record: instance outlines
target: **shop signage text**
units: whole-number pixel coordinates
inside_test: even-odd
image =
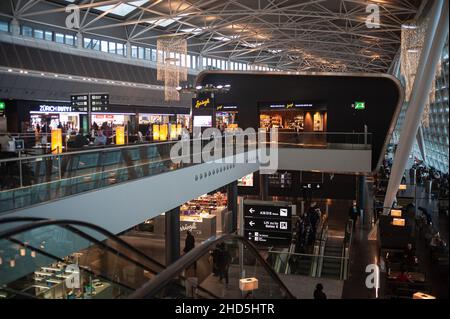
[[[61,113],[72,112],[72,107],[70,106],[59,106],[43,105],[39,105],[39,110],[40,112],[57,113]]]
[[[195,106],[195,108],[200,108],[201,106],[206,107],[210,104],[210,98],[206,98],[208,99],[201,100],[197,100]]]
[[[280,102],[282,103],[272,103],[274,104],[268,103],[263,103],[259,106],[262,108],[274,108],[281,109],[300,108],[311,108],[315,106],[313,103],[304,103],[288,102],[284,103]]]
[[[237,106],[235,105],[218,105],[216,109],[219,110],[233,110],[237,109]]]

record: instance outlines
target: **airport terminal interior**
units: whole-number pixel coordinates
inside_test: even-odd
[[[449,281],[449,17],[449,0],[0,0],[0,299],[448,299]]]

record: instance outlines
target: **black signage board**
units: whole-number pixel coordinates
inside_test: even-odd
[[[245,229],[249,230],[254,229],[254,230],[277,231],[292,231],[292,224],[291,219],[274,219],[255,217],[257,218],[249,217],[245,217]]]
[[[210,127],[215,127],[216,123],[215,118],[215,100],[213,96],[209,94],[199,94],[197,97],[192,99],[192,116],[193,118],[192,123],[193,127],[205,128]]]
[[[109,94],[105,93],[92,93],[88,94],[82,93],[84,94],[75,94],[71,95],[71,105],[74,110],[82,112],[87,112],[90,104],[91,112],[103,112],[108,111],[109,101]]]
[[[292,215],[292,207],[288,206],[278,206],[264,205],[260,205],[244,204],[244,217],[263,217],[282,218],[291,219]]]
[[[282,206],[268,205],[263,205],[244,203],[243,207],[244,211],[244,232],[248,239],[257,244],[268,245],[288,246],[291,242],[292,232],[292,207],[286,205]]]
[[[87,94],[74,94],[76,95],[71,95],[70,99],[71,101],[71,105],[72,109],[80,112],[86,112],[88,111],[89,99],[89,95]]]
[[[108,111],[109,101],[109,94],[105,93],[91,93],[90,95],[91,107],[91,111],[94,112],[103,112]]]
[[[216,103],[216,111],[221,112],[237,112],[238,106],[237,108],[237,104],[234,103],[230,104],[220,103]]]
[[[322,185],[321,183],[305,183],[300,186],[304,189],[321,189]]]
[[[244,235],[251,241],[256,244],[260,244],[268,246],[275,246],[279,245],[288,246],[291,242],[291,238],[292,234],[287,232],[278,232],[262,231],[258,231],[246,230]]]
[[[258,108],[263,109],[272,109],[270,110],[279,109],[283,109],[287,110],[292,109],[303,109],[312,110],[310,109],[319,110],[326,110],[326,104],[322,101],[296,101],[289,100],[285,101],[265,102],[259,102],[258,104]]]

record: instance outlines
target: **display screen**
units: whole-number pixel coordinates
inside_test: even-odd
[[[193,125],[195,127],[212,127],[212,116],[194,116]]]
[[[238,186],[253,186],[253,173],[250,174],[238,179]]]

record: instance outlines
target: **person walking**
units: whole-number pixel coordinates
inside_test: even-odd
[[[185,246],[183,250],[184,253],[187,253],[195,247],[195,238],[192,234],[188,229],[187,234],[185,241]]]
[[[323,285],[320,283],[319,282],[316,286],[316,288],[313,295],[314,297],[314,299],[327,299],[327,297],[325,293],[323,291]]]
[[[227,249],[225,243],[221,243],[219,250],[220,248],[218,259],[219,279],[219,281],[222,281],[222,279],[225,279],[226,288],[228,288],[229,280],[228,271],[229,273],[229,266],[231,262],[232,258],[230,253]]]
[[[356,201],[353,201],[352,205],[349,209],[349,218],[353,220],[353,229],[354,231],[356,227],[356,223],[359,215],[359,211],[357,206]]]

